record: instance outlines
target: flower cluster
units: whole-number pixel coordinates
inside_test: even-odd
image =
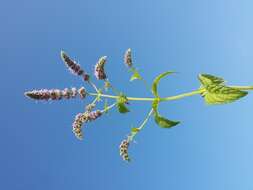
[[[82,127],[84,122],[85,122],[85,118],[84,118],[82,113],[78,113],[75,117],[74,121],[72,125],[72,130],[76,137],[81,140],[83,139]]]
[[[79,76],[82,76],[85,81],[88,81],[89,79],[89,75],[85,73],[85,72],[81,67],[81,66],[74,61],[63,51],[61,51],[61,57],[63,61],[72,73]]]
[[[76,137],[80,140],[84,139],[83,138],[82,128],[84,123],[90,122],[95,120],[102,115],[102,112],[99,110],[95,110],[97,111],[87,111],[83,113],[78,113],[75,117],[74,121],[72,125],[72,130]]]
[[[128,153],[129,143],[130,145],[129,140],[124,139],[121,143],[119,147],[120,152],[120,156],[121,156],[123,160],[127,161],[131,161],[130,160]]]
[[[60,100],[64,98],[65,99],[76,98],[77,94],[78,96],[78,93],[81,99],[85,98],[87,93],[84,87],[82,87],[78,90],[75,88],[70,88],[72,89],[65,88],[64,90],[54,89],[48,89],[34,90],[26,92],[25,93],[26,96],[33,99],[38,100]]]
[[[100,58],[95,66],[94,74],[97,79],[99,80],[103,80],[107,78],[107,75],[106,77],[104,66],[106,62],[106,58],[108,57],[104,56]]]
[[[103,90],[109,89],[109,87],[112,87],[107,77],[105,70],[105,65],[107,61],[107,56],[100,57],[95,65],[94,72],[96,79],[100,80],[104,80],[104,89],[99,89],[92,81],[90,77],[81,67],[77,62],[73,60],[63,51],[61,51],[61,58],[67,67],[74,75],[82,77],[84,81],[94,89],[97,93],[88,93],[84,87],[78,88],[80,89],[75,88],[55,89],[48,89],[34,90],[25,92],[25,96],[35,100],[51,100],[72,99],[78,97],[84,99],[87,95],[96,96],[95,100],[87,105],[84,112],[79,113],[76,115],[72,124],[72,131],[78,139],[82,140],[84,136],[83,133],[83,129],[86,125],[86,123],[91,122],[95,120],[100,117],[103,113],[107,113],[109,109],[110,109],[116,105],[120,113],[124,113],[129,112],[125,104],[128,104],[127,98],[119,93],[113,88],[113,92],[117,94],[115,103],[107,106],[107,100],[103,110],[98,109],[94,111],[93,110],[102,97]],[[124,159],[122,160],[130,161],[128,154],[128,149],[130,141],[129,138],[127,140],[123,140],[120,145],[120,156]],[[124,58],[124,62],[129,68],[133,69],[132,64],[131,49],[128,49],[125,53]],[[108,94],[107,97],[111,97]]]

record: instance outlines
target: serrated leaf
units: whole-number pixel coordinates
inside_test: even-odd
[[[238,89],[234,88],[224,85],[224,79],[212,75],[206,74],[200,74],[198,77],[202,85],[203,90],[204,90],[201,94],[207,104],[224,104],[233,102],[247,95],[247,93],[246,91],[242,91]]]
[[[218,77],[208,74],[199,74],[198,78],[199,78],[200,81],[203,86],[211,84],[223,84],[225,82],[223,78]]]
[[[179,124],[180,123],[179,121],[175,121],[167,119],[163,117],[159,114],[156,112],[154,116],[155,117],[155,121],[160,127],[165,128],[170,128]]]
[[[170,74],[175,73],[172,71],[169,71],[165,72],[157,76],[154,80],[152,86],[152,92],[155,97],[159,97],[157,89],[159,83],[162,78]]]
[[[224,104],[233,102],[247,95],[248,93],[249,92],[239,90],[234,88],[223,85],[211,84],[205,86],[205,90],[202,94],[202,95],[204,98],[206,103],[209,104]]]

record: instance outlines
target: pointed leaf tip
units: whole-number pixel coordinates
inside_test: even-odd
[[[158,89],[158,85],[161,79],[166,76],[172,74],[176,72],[172,71],[168,71],[166,72],[165,72],[157,76],[154,80],[152,86],[152,92],[155,97],[159,97],[158,91],[157,87]]]
[[[163,117],[157,113],[155,115],[155,122],[162,128],[170,128],[175,126],[179,124],[180,122],[181,121],[177,121],[169,120]]]

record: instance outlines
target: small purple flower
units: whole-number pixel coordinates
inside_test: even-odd
[[[100,58],[95,66],[94,74],[95,76],[98,80],[103,80],[107,78],[107,77],[105,73],[104,66],[106,62],[106,58],[108,57],[104,56]]]
[[[95,120],[102,115],[102,112],[99,110],[94,111],[88,112],[87,119],[89,121],[94,121]]]

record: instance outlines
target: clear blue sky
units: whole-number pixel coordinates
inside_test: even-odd
[[[188,1],[156,0],[100,1],[96,0],[88,1],[82,0],[70,1],[2,0],[0,4],[0,48],[1,64],[0,79],[1,83],[0,104],[1,121],[0,146],[0,189],[11,190],[60,190],[81,189],[98,190],[102,189],[115,190],[151,190],[155,189],[164,190],[225,190],[246,190],[253,189],[252,177],[253,173],[253,128],[252,121],[253,99],[252,93],[236,103],[220,106],[206,106],[200,96],[191,97],[178,101],[165,103],[160,106],[160,112],[165,116],[183,122],[178,126],[169,130],[158,128],[152,119],[136,139],[137,143],[130,146],[130,154],[133,160],[130,164],[123,162],[118,153],[119,142],[129,133],[131,127],[140,123],[148,111],[150,104],[134,102],[130,105],[131,112],[126,115],[121,115],[114,111],[93,123],[85,130],[86,139],[80,143],[71,132],[71,125],[75,114],[83,110],[88,101],[75,100],[44,103],[31,101],[23,96],[23,91],[38,88],[62,88],[83,85],[82,81],[68,72],[60,59],[59,54],[61,49],[66,51],[90,72],[98,58],[104,55],[108,56],[107,72],[114,86],[131,96],[151,96],[140,82],[128,83],[129,75],[122,61],[124,51],[131,46],[135,63],[150,84],[157,74],[167,70],[176,70],[178,74],[163,80],[159,89],[161,95],[166,96],[194,90],[200,86],[196,76],[200,73],[208,73],[224,77],[231,85],[253,85],[253,15],[252,11],[253,0],[192,0]]]

